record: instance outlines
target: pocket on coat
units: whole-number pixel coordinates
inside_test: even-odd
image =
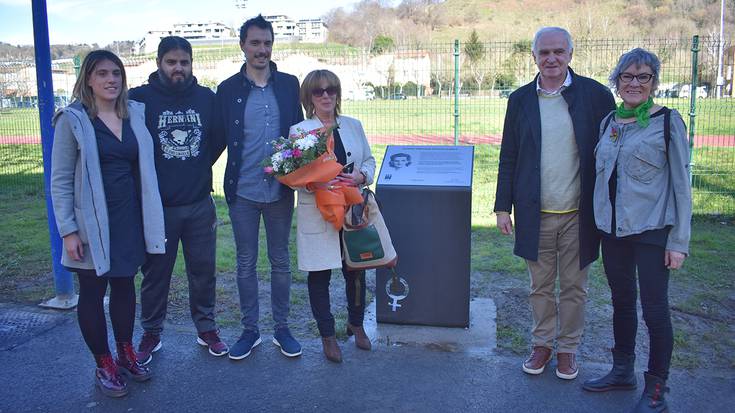
[[[78,234],[83,244],[89,244],[88,234],[83,220],[81,218],[83,214],[81,208],[74,207],[74,214],[78,229]]]
[[[326,228],[327,222],[322,217],[319,211],[314,204],[303,204],[299,203],[297,213],[297,232],[304,234],[320,234],[326,232]]]
[[[650,183],[662,170],[666,161],[666,153],[646,143],[641,143],[629,159],[626,166],[626,172],[629,176],[638,181],[644,183]]]

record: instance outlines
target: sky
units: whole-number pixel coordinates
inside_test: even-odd
[[[313,18],[320,17],[333,8],[342,7],[348,10],[359,0],[248,0],[247,9],[243,12],[235,8],[235,0],[46,0],[48,14],[50,44],[84,43],[97,43],[104,46],[116,40],[141,40],[147,31],[162,28],[175,22],[198,21],[220,21],[229,26],[239,27],[245,19],[260,14],[285,14],[294,19]],[[33,45],[32,0],[0,0],[0,41],[11,44]]]

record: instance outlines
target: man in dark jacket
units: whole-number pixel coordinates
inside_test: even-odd
[[[221,118],[221,124],[227,138],[228,159],[225,174],[224,188],[229,210],[237,252],[237,281],[242,315],[243,333],[230,351],[229,358],[238,360],[249,356],[253,348],[261,342],[259,330],[258,279],[256,271],[260,222],[262,217],[265,224],[268,254],[271,267],[271,300],[274,325],[273,341],[287,357],[294,357],[301,354],[301,346],[290,333],[287,322],[289,307],[291,277],[289,247],[289,237],[294,206],[294,191],[281,184],[272,176],[265,174],[262,161],[273,154],[271,142],[280,136],[287,137],[290,126],[304,120],[299,100],[299,83],[296,77],[278,71],[276,65],[270,60],[273,42],[273,27],[260,15],[246,21],[240,29],[240,46],[247,60],[240,71],[220,84],[217,91],[217,103]]]
[[[523,371],[529,374],[541,374],[551,357],[555,339],[557,347],[557,376],[563,379],[575,379],[578,373],[575,355],[583,333],[588,265],[598,257],[599,241],[593,216],[592,199],[595,178],[594,151],[598,139],[600,120],[614,108],[614,98],[608,89],[594,80],[577,75],[568,67],[573,51],[572,38],[566,30],[556,27],[547,27],[537,31],[531,51],[540,72],[534,81],[520,88],[510,95],[503,131],[495,205],[498,229],[507,236],[514,230],[510,214],[515,206],[516,232],[514,253],[526,259],[531,279],[530,302],[533,316],[531,356],[523,363]],[[557,307],[554,285],[558,276],[560,288]]]
[[[212,163],[223,150],[223,139],[215,128],[215,95],[210,89],[200,86],[192,73],[192,49],[190,43],[181,37],[170,36],[161,39],[156,59],[158,70],[150,75],[148,84],[130,90],[129,97],[145,104],[146,125],[154,140],[156,170],[164,211],[167,243],[165,255],[149,255],[141,270],[144,276],[141,286],[141,322],[144,333],[138,348],[138,359],[146,365],[152,358],[152,353],[161,349],[160,337],[166,315],[169,288],[180,239],[182,243],[188,281],[191,314],[198,332],[197,343],[207,347],[212,355],[219,356],[227,354],[229,348],[220,340],[214,317],[216,279],[215,275],[216,217],[214,202],[210,194],[212,187]]]

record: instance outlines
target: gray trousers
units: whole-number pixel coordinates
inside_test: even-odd
[[[172,272],[177,257],[179,240],[182,244],[189,290],[189,300],[191,315],[198,333],[215,330],[214,310],[216,299],[216,278],[215,274],[216,246],[216,211],[213,199],[208,196],[200,201],[185,206],[164,207],[166,239],[166,254],[148,254],[146,261],[141,269],[144,276],[141,285],[141,325],[145,331],[160,334],[166,315]]]

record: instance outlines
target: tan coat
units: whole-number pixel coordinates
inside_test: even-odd
[[[298,195],[297,212],[297,247],[298,269],[304,271],[317,271],[342,267],[341,260],[339,232],[330,224],[323,219],[315,204],[315,195],[303,188],[297,188]],[[339,133],[347,155],[347,163],[354,162],[354,169],[362,172],[366,178],[365,185],[370,185],[373,181],[376,165],[361,123],[356,119],[339,115],[336,120],[339,127]],[[315,117],[303,121],[291,127],[290,134],[297,134],[297,129],[306,130],[313,130],[324,125]]]

